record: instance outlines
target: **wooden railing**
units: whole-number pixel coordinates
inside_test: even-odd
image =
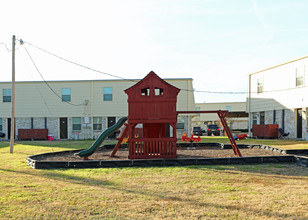
[[[176,158],[176,139],[174,138],[138,138],[136,139],[130,139],[129,142],[129,159],[139,159],[158,158]]]

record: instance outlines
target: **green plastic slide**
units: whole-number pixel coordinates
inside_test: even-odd
[[[119,129],[125,122],[127,119],[127,117],[121,117],[117,122],[117,123],[107,129],[103,132],[101,134],[92,145],[90,148],[83,150],[75,154],[81,157],[87,157],[91,156],[95,152],[105,139],[115,131]]]

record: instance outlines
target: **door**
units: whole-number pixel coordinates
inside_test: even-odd
[[[297,119],[297,138],[302,138],[302,109],[296,109]]]
[[[11,118],[8,118],[7,123],[7,138],[10,139],[11,137]],[[15,126],[14,138],[15,140],[16,136],[16,117],[15,119],[15,124],[14,128]]]
[[[68,131],[67,127],[68,129],[67,122],[67,118],[60,118],[60,139],[67,139],[68,137]]]
[[[7,126],[7,138],[10,139],[11,135],[11,118],[8,118],[7,123],[8,121]]]
[[[265,123],[265,112],[260,112],[260,125],[266,124]]]
[[[108,119],[108,125],[107,123],[108,127],[108,128],[115,124],[116,122],[116,118],[114,117],[108,117],[107,121]],[[114,133],[109,136],[107,137],[109,138],[113,138],[114,140],[115,136],[115,133]]]

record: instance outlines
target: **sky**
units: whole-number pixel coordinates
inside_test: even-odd
[[[16,34],[16,81],[62,80],[119,79],[111,76],[127,79],[141,79],[152,70],[162,78],[192,78],[196,103],[229,102],[245,102],[248,86],[248,75],[257,71],[308,55],[308,1],[304,0],[142,0],[90,0],[86,1],[74,0],[26,0],[13,0],[7,1],[1,0],[0,62],[0,81],[10,81],[12,77],[12,36]],[[38,48],[79,64],[99,71],[95,72],[60,59],[43,51]],[[24,41],[23,46],[18,43],[20,38]]]

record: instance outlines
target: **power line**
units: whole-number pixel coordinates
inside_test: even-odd
[[[7,43],[1,42],[0,44],[4,45],[5,49],[6,47],[7,52],[11,52],[12,50],[9,49],[7,45]]]
[[[137,80],[133,80],[129,79],[123,77],[108,73],[100,71],[84,65],[78,63],[67,59],[57,55],[28,42],[23,41],[23,43],[25,43],[48,54],[65,61],[83,68],[106,75],[120,79],[133,82],[137,82]],[[191,92],[211,93],[214,94],[247,94],[247,92],[225,92],[217,91],[219,92],[211,91],[192,90],[186,89],[182,89],[180,90]]]
[[[100,73],[106,75],[116,78],[128,81],[134,82],[138,82],[140,80],[134,80],[128,79],[123,77],[108,73],[100,71],[84,65],[78,63],[67,59],[57,55],[39,47],[28,42],[23,42],[25,41],[20,40],[21,43],[25,43],[42,51],[53,56],[70,63],[89,70]],[[211,91],[199,90],[181,89],[181,90],[189,92],[207,93],[210,94],[228,94],[233,95],[248,94],[249,92],[247,91],[243,92],[243,91],[234,92],[228,91]],[[275,92],[292,90],[295,89],[299,89],[296,87],[292,88],[290,88],[274,90],[262,91],[261,93],[259,92],[250,92],[251,95],[252,94],[258,94]],[[308,86],[304,86],[300,88],[307,87]]]
[[[39,70],[32,57],[26,48],[25,46],[24,48],[33,64],[39,74],[45,83],[52,92],[61,100],[62,100],[62,97],[57,94],[47,82],[44,78],[40,71]],[[65,103],[75,106],[81,106],[85,104],[81,103],[83,104],[74,104],[70,102],[65,102]]]
[[[137,82],[137,80],[133,80],[129,79],[123,77],[108,73],[100,71],[84,65],[78,63],[67,59],[57,55],[28,42],[22,41],[21,39],[22,43],[25,43],[48,54],[58,58],[65,61],[83,68],[106,75],[116,78],[128,81]],[[227,92],[217,91],[219,92],[211,91],[192,90],[185,89],[181,89],[181,90],[191,92],[211,93],[214,94],[247,94],[247,92]]]
[[[186,90],[187,91],[191,91],[203,93],[221,94],[249,94],[248,90],[247,92],[230,92],[214,91],[209,91],[193,90]],[[263,92],[249,92],[252,94],[258,94],[269,93],[276,92],[287,91],[301,88],[305,88],[308,86],[300,86],[302,87],[297,87],[282,89],[262,91]],[[182,89],[184,90],[186,89]]]
[[[112,74],[100,71],[84,65],[78,63],[67,59],[59,56],[53,53],[47,51],[43,49],[28,42],[23,41],[23,43],[25,43],[42,51],[46,53],[56,57],[60,59],[70,63],[86,69],[96,72],[106,75],[116,78],[117,78],[129,81],[136,82],[136,80],[132,80],[128,79]]]
[[[247,92],[230,92],[216,91],[210,91],[196,90],[188,90],[184,89],[182,90],[188,91],[192,91],[202,93],[217,94],[247,94]]]

